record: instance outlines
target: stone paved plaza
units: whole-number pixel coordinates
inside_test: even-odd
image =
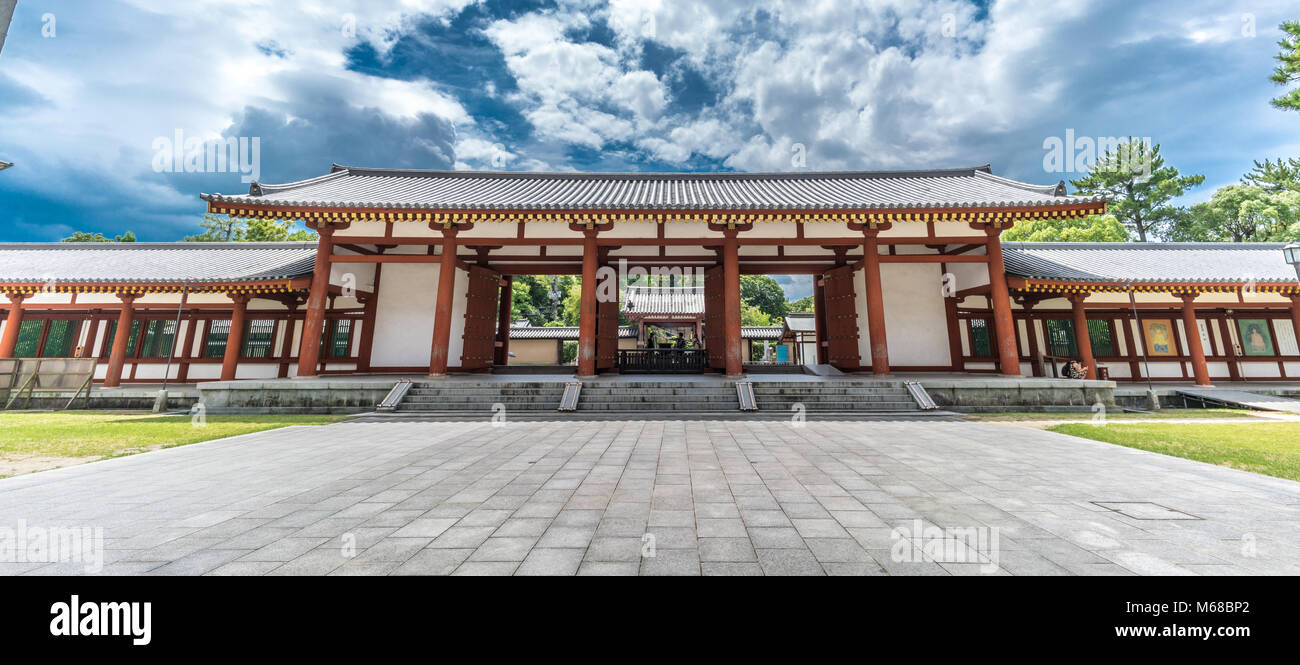
[[[743,575],[1154,574],[1300,574],[1300,484],[1021,427],[918,418],[912,421],[831,422],[646,421],[491,423],[485,422],[351,422],[322,427],[295,427],[0,480],[0,525],[103,527],[107,574],[172,574]],[[958,552],[957,562],[928,560],[891,536],[895,526],[913,533],[918,522],[923,530],[997,527],[997,547]],[[0,574],[81,574],[84,564],[0,563]]]

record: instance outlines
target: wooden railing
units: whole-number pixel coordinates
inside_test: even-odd
[[[709,368],[707,352],[701,349],[618,349],[618,370],[623,373],[702,373]]]

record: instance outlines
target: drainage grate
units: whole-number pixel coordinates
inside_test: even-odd
[[[1094,501],[1093,504],[1112,511],[1117,512],[1133,519],[1146,520],[1201,520],[1202,518],[1187,513],[1150,502],[1102,502]]]
[[[577,406],[582,386],[582,382],[567,382],[564,391],[560,404],[557,411],[576,411]]]

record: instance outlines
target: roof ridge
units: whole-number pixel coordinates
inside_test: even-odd
[[[1280,242],[1222,242],[1204,241],[1182,242],[1101,242],[1097,241],[1083,242],[1048,241],[1002,241],[1003,247],[1013,249],[1047,249],[1051,248],[1068,249],[1110,249],[1143,250],[1194,249],[1217,249],[1253,250],[1280,249],[1287,244]]]
[[[721,172],[597,172],[575,171],[498,171],[419,169],[399,169],[345,166],[334,163],[330,174],[292,184],[303,184],[329,176],[334,178],[340,174],[356,175],[423,177],[504,178],[540,178],[561,180],[591,178],[624,180],[645,179],[695,179],[699,180],[718,179],[787,179],[796,180],[850,178],[931,177],[951,177],[972,176],[979,173],[990,173],[990,164],[960,168],[938,169],[813,171]],[[263,187],[283,187],[283,185],[263,185]]]

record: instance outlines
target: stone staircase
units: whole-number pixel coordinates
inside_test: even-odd
[[[507,419],[568,418],[595,419],[644,418],[784,418],[800,412],[815,414],[860,415],[920,412],[918,406],[900,382],[869,380],[806,381],[752,380],[759,412],[741,412],[734,381],[596,380],[584,382],[576,412],[557,412],[566,383],[559,381],[416,381],[392,411],[396,414],[431,417],[489,418],[499,414]]]
[[[761,412],[774,412],[795,413],[799,404],[806,413],[860,414],[917,413],[921,410],[901,382],[877,380],[847,380],[807,382],[752,381],[757,404]]]

